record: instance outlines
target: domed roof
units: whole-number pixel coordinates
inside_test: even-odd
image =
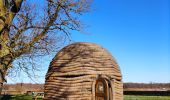
[[[50,77],[65,77],[76,77],[76,75],[90,75],[94,74],[94,75],[98,74],[102,74],[107,75],[118,80],[121,80],[121,73],[118,65],[115,60],[112,56],[107,50],[100,46],[92,43],[79,42],[67,46],[65,47],[60,51],[58,53],[53,59],[53,60],[50,65],[46,78]]]
[[[105,49],[98,45],[91,43],[75,43],[65,47],[60,51],[59,51],[50,64],[46,77],[45,85],[44,86],[45,96],[44,100],[93,100],[95,96],[94,95],[94,91],[95,91],[94,87],[95,85],[94,84],[99,77],[101,76],[108,80],[110,80],[109,82],[115,86],[113,87],[112,85],[114,97],[117,100],[122,100],[123,96],[123,89],[122,78],[120,70],[118,65],[115,60],[109,52]]]

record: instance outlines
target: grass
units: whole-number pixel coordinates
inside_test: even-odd
[[[32,100],[32,96],[26,95],[7,95],[0,97],[0,100]]]
[[[124,98],[124,100],[170,100],[170,96],[141,96],[129,95],[125,95]],[[0,97],[0,100],[32,100],[32,96],[26,95],[13,95],[15,96],[9,95],[5,95],[7,96]]]
[[[125,95],[124,98],[124,100],[170,100],[170,96],[143,96],[129,95]]]

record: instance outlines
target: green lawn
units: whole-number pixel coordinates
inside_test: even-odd
[[[124,100],[170,100],[170,96],[137,96],[133,95],[135,96],[131,95],[125,95],[124,98]]]
[[[125,95],[124,98],[124,100],[170,100],[170,96],[135,96]],[[0,100],[32,100],[32,96],[24,95],[16,95],[14,96],[6,96],[0,97]]]
[[[0,100],[32,100],[32,96],[26,95],[7,95],[6,96],[2,96],[1,95]]]

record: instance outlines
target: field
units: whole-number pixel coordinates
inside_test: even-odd
[[[26,95],[8,95],[4,96],[0,96],[0,100],[32,100],[32,96]]]
[[[124,98],[124,100],[170,100],[170,96],[134,96],[130,95],[132,96],[128,95],[125,95]],[[2,98],[1,96],[0,99],[1,100],[32,100],[32,96],[22,95],[17,95],[15,96],[6,96]]]
[[[170,96],[141,96],[129,95],[125,95],[124,98],[124,100],[170,100]]]

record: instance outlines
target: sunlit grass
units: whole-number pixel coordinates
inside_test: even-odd
[[[129,95],[125,95],[124,98],[124,100],[170,100],[170,96],[143,96]]]
[[[170,96],[143,96],[129,95],[125,95],[124,98],[124,100],[170,100]],[[13,96],[4,96],[3,98],[1,97],[0,96],[0,100],[32,100],[32,96],[26,95],[15,95]]]

